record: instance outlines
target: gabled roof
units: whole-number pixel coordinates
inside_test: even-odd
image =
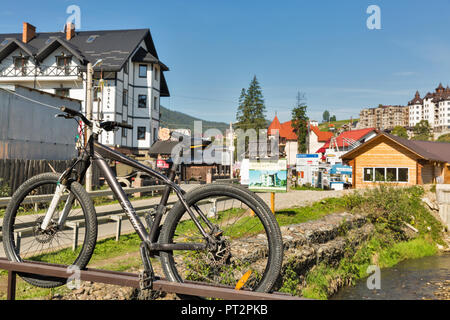
[[[280,132],[281,130],[281,124],[277,116],[275,116],[275,117],[271,124],[269,125],[268,130],[269,135],[274,134],[276,132],[272,133],[273,129],[274,131],[277,130]]]
[[[146,50],[144,48],[140,47],[133,56],[132,58],[132,62],[151,63],[160,65],[162,71],[168,71],[169,69],[165,64],[160,61],[150,53]]]
[[[351,160],[359,154],[363,147],[370,143],[374,143],[382,137],[385,137],[406,149],[415,154],[420,158],[426,160],[439,162],[450,163],[450,143],[438,142],[424,141],[410,140],[402,138],[384,132],[380,132],[377,136],[363,144],[350,151],[341,157],[344,160]]]
[[[60,38],[56,38],[52,40],[51,40],[49,44],[39,50],[36,55],[36,59],[41,62],[59,47],[62,46],[83,63],[85,60],[85,58],[81,52],[69,42]]]
[[[46,32],[36,33],[35,37],[25,45],[36,49],[34,53],[40,52],[42,55],[50,45],[55,46],[54,40],[58,39],[59,44],[71,49],[68,51],[75,51],[85,58],[86,62],[94,63],[100,59],[104,60],[101,67],[103,71],[120,71],[127,60],[139,46],[143,40],[150,54],[159,60],[149,29],[132,29],[130,30],[117,30],[77,31],[71,40],[66,40],[64,32]],[[14,39],[23,45],[21,32],[13,34],[0,34],[0,44],[7,39]],[[5,47],[0,45],[0,52]]]
[[[336,137],[336,143],[338,147],[345,147],[350,145],[349,141],[359,141],[363,139],[368,135],[372,133],[376,133],[378,131],[374,128],[364,128],[366,129],[353,130],[349,131],[345,131]],[[330,141],[329,141],[322,147],[325,148],[329,148],[330,146]]]
[[[10,38],[12,39],[8,39],[0,40],[0,42],[7,41],[5,45],[0,45],[0,62],[3,60],[18,48],[20,48],[29,56],[33,56],[37,51],[38,50],[30,45],[26,44],[19,40],[14,38]]]
[[[318,138],[318,141],[321,142],[326,142],[330,140],[333,136],[333,133],[328,131],[322,131],[316,126],[310,126],[311,131],[315,133]]]
[[[268,132],[269,135],[273,135],[275,134],[274,130],[279,132],[279,136],[280,138],[284,138],[287,140],[298,140],[298,138],[294,131],[293,127],[292,126],[292,121],[284,122],[282,125],[276,115],[275,117],[271,124],[269,125]]]
[[[160,65],[162,71],[169,71],[168,67],[160,61],[149,29],[132,29],[130,30],[112,30],[90,31],[78,31],[71,40],[66,40],[66,36],[64,32],[46,32],[36,33],[34,37],[26,44],[22,42],[22,33],[6,34],[0,34],[0,61],[5,58],[18,47],[24,50],[28,55],[32,56],[36,55],[37,60],[41,61],[60,46],[62,46],[85,65],[89,62],[94,63],[100,59],[103,59],[101,66],[94,69],[109,72],[116,72],[120,71],[131,56],[140,46],[143,41],[147,49],[147,53],[143,57],[147,63],[153,63],[153,60]],[[166,81],[163,73],[161,73],[161,96],[170,96]]]

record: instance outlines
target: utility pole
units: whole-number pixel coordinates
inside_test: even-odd
[[[89,62],[87,65],[87,80],[86,89],[87,93],[86,102],[86,113],[87,119],[91,121],[93,118],[93,91],[92,93],[93,86],[93,68],[92,63]],[[87,192],[92,192],[92,179],[93,175],[92,170],[92,165],[90,165],[86,173],[86,188]],[[86,130],[88,138],[92,135],[92,128],[88,126]]]

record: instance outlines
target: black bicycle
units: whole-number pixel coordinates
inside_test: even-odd
[[[96,164],[122,207],[140,239],[140,253],[144,268],[141,274],[141,288],[150,288],[154,277],[151,257],[159,257],[163,272],[168,280],[177,282],[194,281],[216,285],[223,285],[263,292],[271,291],[280,273],[283,255],[282,240],[280,229],[274,216],[264,201],[251,191],[238,185],[216,183],[201,186],[187,193],[174,182],[182,148],[177,153],[167,176],[99,143],[98,136],[102,130],[112,131],[118,128],[133,129],[129,124],[110,121],[90,121],[80,112],[61,106],[63,114],[57,115],[69,119],[81,119],[93,132],[86,145],[78,144],[78,156],[62,174],[46,173],[35,176],[23,183],[13,195],[4,215],[3,226],[3,240],[5,252],[9,260],[20,262],[27,260],[76,266],[82,269],[87,266],[96,245],[98,228],[96,208],[82,185],[88,168],[92,162]],[[105,159],[117,161],[149,174],[165,185],[162,197],[153,210],[144,215],[145,226],[138,215]],[[32,285],[48,288],[65,285],[65,279],[21,273],[20,276]],[[75,230],[82,245],[74,251],[69,247]],[[169,209],[169,199],[172,192],[176,195],[176,203]],[[103,211],[104,207],[98,206],[97,211]]]

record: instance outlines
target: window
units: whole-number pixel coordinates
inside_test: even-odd
[[[137,139],[140,140],[145,140],[146,131],[146,127],[138,127],[137,130]]]
[[[366,182],[372,182],[374,180],[373,173],[373,168],[364,168],[364,179],[362,179]]]
[[[139,77],[142,78],[147,78],[147,65],[139,65]]]
[[[375,168],[375,181],[380,182],[387,180],[385,178],[385,168]]]
[[[157,110],[157,106],[158,98],[156,97],[154,97],[154,110]]]
[[[147,106],[147,95],[138,95],[138,108],[146,108]]]
[[[157,80],[158,80],[158,70],[156,66],[154,66],[154,79]]]
[[[57,95],[63,97],[69,97],[70,91],[70,89],[66,88],[58,88],[56,89],[55,90],[55,95]]]
[[[28,58],[26,57],[13,57],[14,65],[15,70],[19,71],[20,74],[24,76],[27,75],[27,70]]]
[[[363,181],[366,182],[408,182],[409,178],[409,168],[363,168]]]
[[[122,137],[126,138],[127,136],[127,130],[129,129],[125,128],[122,128]],[[125,123],[127,123],[126,120]]]
[[[157,139],[157,133],[156,128],[153,128],[153,141],[155,142]]]
[[[400,182],[408,182],[408,168],[398,168],[398,176],[397,181]]]
[[[72,59],[71,57],[67,56],[60,56],[56,57],[56,62],[58,70],[64,72],[64,75],[69,75],[70,73],[70,67]],[[58,74],[60,74],[59,72]]]
[[[124,73],[127,74],[129,73],[128,68],[129,66],[128,61],[127,61],[124,66]]]
[[[124,89],[123,92],[122,99],[123,97],[123,104],[124,106],[128,106],[128,90]]]

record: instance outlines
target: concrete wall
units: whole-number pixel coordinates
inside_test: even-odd
[[[445,223],[449,229],[450,227],[450,185],[446,184],[437,184],[436,187],[436,199],[438,203],[439,207],[439,214],[444,224]]]
[[[0,89],[0,159],[19,159],[38,160],[42,159],[51,160],[68,160],[76,156],[75,143],[74,139],[77,134],[77,126],[74,120],[68,120],[61,118],[55,118],[56,114],[61,113],[56,110],[29,101]],[[64,105],[65,106],[79,111],[81,107],[80,101],[66,99],[58,97],[45,93],[20,87],[16,87],[15,92],[21,95],[40,102],[57,107]]]

